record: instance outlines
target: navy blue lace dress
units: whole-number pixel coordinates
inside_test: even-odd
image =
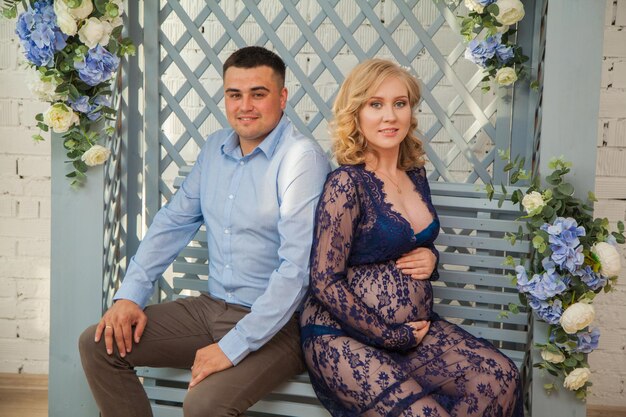
[[[523,417],[519,373],[514,363],[485,340],[476,338],[457,326],[439,318],[432,310],[433,300],[432,286],[430,280],[415,280],[396,269],[395,259],[420,246],[427,247],[437,253],[433,243],[439,232],[439,222],[430,198],[430,191],[423,167],[407,172],[434,219],[429,226],[415,234],[410,225],[386,200],[382,181],[361,165],[341,167],[329,174],[318,206],[311,264],[311,285],[301,317],[303,351],[316,394],[333,416],[460,416]],[[416,342],[412,330],[406,323],[426,319],[431,320],[431,327],[421,343]]]

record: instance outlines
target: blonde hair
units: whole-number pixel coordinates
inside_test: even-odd
[[[415,115],[415,110],[420,98],[420,89],[418,81],[407,71],[398,65],[390,61],[381,59],[370,59],[359,64],[349,74],[341,86],[333,105],[333,111],[334,117],[330,124],[334,154],[339,164],[352,165],[365,163],[367,141],[362,132],[359,125],[359,112],[367,101],[388,77],[396,77],[406,84],[410,106],[413,111],[409,130],[405,139],[401,142],[398,163],[398,169],[407,170],[424,165],[424,152],[422,144],[415,134],[417,126],[417,119]]]

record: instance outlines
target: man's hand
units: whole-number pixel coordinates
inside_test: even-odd
[[[423,320],[416,322],[410,322],[406,324],[413,328],[413,334],[419,345],[426,335],[430,327],[430,321]]]
[[[435,254],[429,248],[420,247],[400,257],[396,262],[396,266],[400,269],[403,274],[412,276],[410,278],[421,280],[428,279],[432,274],[435,268],[437,259]]]
[[[196,351],[194,363],[191,369],[192,373],[192,379],[189,384],[189,388],[191,389],[209,375],[225,370],[233,366],[231,362],[221,349],[217,343],[215,343]]]
[[[139,342],[147,323],[147,317],[141,308],[135,303],[129,300],[120,299],[116,301],[104,315],[100,321],[96,329],[95,342],[99,342],[104,332],[105,345],[108,355],[113,354],[113,339],[114,337],[121,357],[125,357],[126,353],[131,352],[132,348],[133,331],[131,326],[135,326],[134,335],[135,344]]]

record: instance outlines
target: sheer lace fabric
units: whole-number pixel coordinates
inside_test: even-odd
[[[395,259],[420,246],[429,248],[438,255],[433,243],[439,232],[439,221],[432,204],[424,168],[408,171],[408,175],[425,204],[433,221],[423,230],[415,234],[410,225],[386,200],[382,182],[362,165],[341,167],[329,175],[318,206],[311,264],[311,286],[301,318],[303,347],[313,386],[319,398],[334,416],[489,416],[494,417],[523,416],[518,370],[514,364],[487,341],[476,338],[457,326],[439,318],[432,310],[433,302],[432,287],[430,280],[413,280],[395,267]],[[431,328],[421,343],[417,343],[407,322],[431,319]]]

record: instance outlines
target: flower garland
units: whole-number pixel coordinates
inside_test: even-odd
[[[122,0],[42,0],[22,2],[24,10],[17,17],[18,1],[5,1],[2,12],[6,17],[13,18],[17,16],[16,31],[29,66],[34,68],[33,81],[29,86],[39,99],[50,103],[50,108],[35,117],[41,130],[63,134],[63,143],[74,170],[66,176],[72,180],[72,185],[82,184],[88,167],[103,164],[109,157],[111,151],[97,143],[114,132],[111,126],[98,131],[99,121],[116,119],[116,110],[111,107],[111,82],[119,68],[120,58],[135,53],[135,48],[129,38],[122,38],[123,22],[121,16],[124,10]],[[44,140],[40,133],[32,137],[38,141]]]
[[[464,0],[465,7],[469,10],[469,15],[460,18],[461,33],[468,43],[464,57],[484,69],[483,85],[482,90],[485,92],[490,90],[490,81],[494,80],[498,86],[509,86],[526,75],[526,69],[522,64],[528,60],[527,56],[523,55],[522,48],[512,41],[513,36],[516,32],[515,26],[525,15],[524,6],[520,0]]]
[[[574,187],[563,179],[570,171],[571,163],[553,158],[548,165],[552,171],[545,179],[547,186],[542,188],[538,176],[534,177],[525,193],[519,190],[513,191],[510,200],[524,210],[527,227],[533,247],[529,260],[522,260],[517,266],[510,256],[505,263],[515,267],[516,275],[513,279],[519,292],[522,304],[531,308],[537,317],[549,324],[549,337],[547,343],[534,345],[541,350],[542,362],[535,365],[554,376],[564,377],[563,386],[567,389],[575,392],[578,398],[585,399],[591,373],[585,356],[597,348],[600,335],[599,329],[591,326],[596,315],[592,302],[599,293],[611,291],[621,270],[621,256],[616,246],[625,242],[623,221],[617,222],[618,232],[610,232],[608,219],[592,218],[592,202],[597,201],[593,193],[589,193],[587,203],[573,197]],[[502,159],[508,161],[504,171],[511,171],[511,183],[530,178],[523,169],[524,161],[517,158],[511,162],[508,154],[500,152]],[[520,232],[506,236],[513,243],[524,234]],[[548,392],[557,389],[553,382],[543,386]],[[490,200],[494,193],[493,185],[489,185],[487,189]],[[509,306],[509,311],[518,312],[518,306]],[[502,200],[506,195],[506,190],[503,186]]]

